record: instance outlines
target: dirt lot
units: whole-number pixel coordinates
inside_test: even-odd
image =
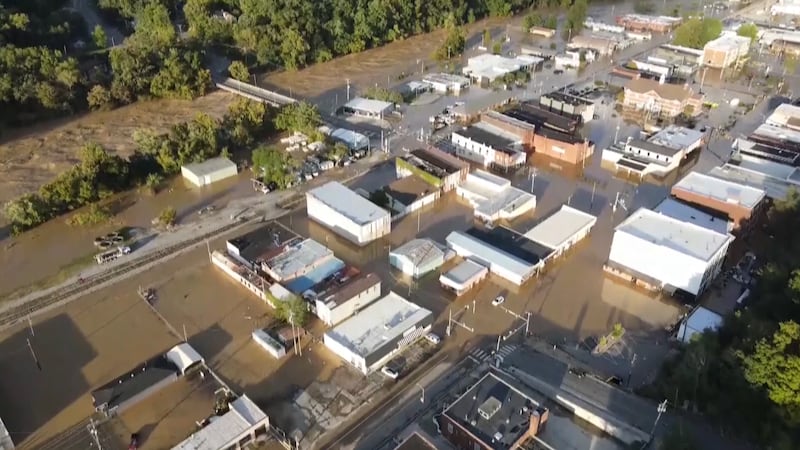
[[[0,185],[0,204],[23,194],[33,191],[43,184],[52,180],[56,175],[76,162],[78,149],[89,142],[99,143],[107,149],[124,156],[130,154],[133,149],[132,132],[141,129],[151,129],[159,132],[164,131],[170,126],[190,119],[201,111],[219,118],[225,113],[234,96],[223,92],[216,92],[193,101],[164,100],[141,102],[111,111],[92,113],[14,131],[5,136],[0,147],[0,177],[4,180]]]

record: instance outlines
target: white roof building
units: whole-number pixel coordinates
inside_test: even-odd
[[[797,129],[800,125],[800,106],[796,106],[789,103],[785,103],[778,106],[774,112],[766,119],[765,124],[772,125],[777,127],[792,128]]]
[[[537,270],[543,266],[544,261],[532,262],[526,261],[469,234],[455,231],[449,234],[446,239],[448,246],[460,256],[471,259],[489,268],[491,272],[516,284],[521,285],[532,276]]]
[[[382,117],[391,112],[394,107],[394,103],[379,100],[369,99],[361,97],[356,97],[344,105],[345,111],[351,111],[357,115],[372,117]]]
[[[560,209],[527,232],[524,236],[531,240],[554,250],[550,256],[554,257],[559,255],[587,236],[598,219],[594,216],[566,205],[563,205]]]
[[[738,205],[750,209],[755,208],[763,199],[765,195],[764,191],[747,185],[734,182],[715,177],[710,175],[697,172],[690,172],[673,186],[673,192],[676,190],[683,190],[701,196],[723,202]]]
[[[491,54],[486,53],[469,58],[467,66],[463,68],[463,73],[468,76],[479,81],[485,80],[490,82],[509,73],[516,72],[522,70],[527,70],[531,67],[542,62],[542,58],[527,55],[514,58],[510,58],[499,55]]]
[[[684,127],[673,125],[669,125],[650,137],[647,141],[653,144],[669,148],[675,150],[682,150],[687,154],[698,147],[703,143],[705,137],[705,133]]]
[[[231,448],[238,448],[238,445],[247,442],[254,441],[257,435],[266,435],[269,428],[269,418],[256,404],[245,395],[244,395],[229,404],[229,411],[221,416],[217,416],[207,425],[174,447],[173,450],[221,450]]]
[[[391,228],[391,217],[390,213],[336,181],[332,181],[307,192],[306,196],[308,217],[329,228],[333,231],[359,245],[364,245],[389,233]]]
[[[462,262],[447,272],[441,274],[439,279],[441,284],[445,287],[453,291],[458,295],[462,295],[488,275],[488,268],[469,259],[464,259]]]
[[[490,223],[502,219],[508,220],[519,216],[534,209],[536,204],[536,199],[534,195],[512,186],[509,180],[482,170],[476,170],[466,176],[466,180],[457,187],[457,194],[468,201],[474,209],[475,216],[482,220]]]
[[[389,252],[389,258],[390,264],[399,269],[404,273],[416,278],[422,276],[431,271],[435,270],[443,264],[446,258],[445,249],[431,239],[414,239]]]
[[[613,269],[626,273],[635,279],[671,293],[682,291],[694,296],[700,295],[720,271],[729,246],[734,239],[732,235],[716,232],[692,223],[684,222],[662,214],[642,208],[638,210],[616,227],[607,264]]]
[[[705,212],[695,208],[683,202],[668,197],[656,206],[653,211],[683,222],[691,223],[721,234],[725,234],[730,233],[733,229],[733,223],[727,220],[715,217]]]
[[[204,162],[187,164],[181,167],[181,173],[183,177],[198,187],[204,186],[227,178],[236,176],[238,173],[237,165],[229,159],[222,157],[208,159]]]
[[[166,354],[167,359],[174,363],[182,375],[188,370],[198,365],[202,365],[204,362],[204,358],[194,349],[187,343],[182,343],[169,350]]]
[[[722,324],[724,319],[720,315],[710,310],[703,307],[697,307],[683,320],[677,333],[677,339],[684,343],[689,343],[696,334],[700,334],[707,330],[716,331]]]
[[[721,166],[712,168],[708,173],[710,176],[721,179],[748,186],[764,191],[766,196],[774,200],[785,200],[788,196],[790,189],[800,189],[800,185],[794,183],[769,176],[762,173],[744,169],[732,164],[727,163]]]
[[[396,353],[422,336],[432,325],[434,318],[432,312],[409,301],[394,292],[391,292],[324,334],[324,343],[333,352],[365,374],[369,373],[377,369],[387,361]]]

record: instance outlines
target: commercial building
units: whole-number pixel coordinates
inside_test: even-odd
[[[381,291],[381,282],[380,277],[373,273],[362,273],[353,268],[349,268],[319,283],[302,294],[311,305],[311,309],[320,320],[329,326],[334,326],[354,315],[380,297]]]
[[[574,36],[568,45],[572,49],[587,49],[593,51],[599,56],[605,56],[610,55],[620,48],[626,45],[626,40],[624,35],[618,35],[614,36],[608,35],[603,35],[596,33]]]
[[[749,140],[779,148],[785,151],[795,153],[800,153],[800,131],[795,130],[788,127],[777,126],[767,123],[758,126],[749,137]]]
[[[204,365],[204,360],[188,343],[182,343],[172,348],[165,353],[142,363],[132,370],[110,381],[92,392],[93,403],[95,410],[110,417],[121,413],[126,409],[143,400],[172,383],[189,371]]]
[[[682,19],[678,17],[664,16],[656,16],[637,14],[628,14],[616,17],[616,23],[628,30],[641,32],[668,33],[681,24]]]
[[[433,203],[439,198],[441,191],[418,176],[413,175],[395,180],[385,187],[384,191],[389,200],[389,206],[394,212],[395,218],[404,216],[425,206]]]
[[[700,113],[702,109],[703,97],[699,94],[695,94],[694,90],[687,85],[675,85],[644,78],[638,78],[629,81],[624,89],[623,107],[642,114],[648,114],[652,119],[661,118],[670,119],[682,114],[694,116]]]
[[[383,118],[390,114],[394,109],[395,105],[390,102],[364,98],[360,97],[356,97],[345,104],[343,107],[344,112],[358,116],[374,118]]]
[[[766,207],[766,194],[764,190],[739,183],[696,172],[691,172],[672,187],[671,195],[678,199],[722,215],[732,222],[735,229],[752,226],[754,221],[763,213]]]
[[[616,227],[606,270],[637,283],[641,286],[655,290],[662,290],[672,294],[686,295],[696,298],[706,289],[721,270],[729,245],[734,239],[732,235],[715,232],[692,223],[683,222],[643,208],[638,210]]]
[[[457,130],[451,134],[451,142],[455,149],[455,155],[475,162],[485,167],[511,168],[523,166],[527,159],[527,155],[522,148],[520,142],[516,137],[487,123],[481,123]]]
[[[540,36],[546,38],[551,38],[556,35],[556,30],[549,28],[542,27],[538,26],[534,26],[529,29],[529,33],[535,35]]]
[[[439,281],[444,288],[454,292],[459,296],[464,294],[488,276],[489,270],[490,269],[467,258],[460,263],[448,271],[440,275]]]
[[[778,0],[776,3],[770,6],[770,11],[771,15],[775,16],[779,15],[792,16],[800,16],[800,1],[796,0]]]
[[[295,238],[275,249],[261,261],[260,269],[275,281],[283,283],[307,275],[334,258],[333,252],[323,245],[311,239]]]
[[[490,371],[435,417],[441,434],[457,448],[467,450],[496,450],[525,448],[521,445],[540,433],[549,419],[549,410],[544,406],[545,398],[539,397],[516,380],[500,372]]]
[[[426,75],[423,79],[423,81],[431,86],[434,91],[445,94],[449,93],[458,94],[463,90],[469,87],[470,83],[470,78],[446,73],[435,73]]]
[[[733,232],[733,223],[722,217],[718,217],[682,201],[667,197],[660,203],[653,208],[653,211],[675,219],[682,222],[691,223],[718,233],[725,234]]]
[[[423,239],[414,239],[389,252],[389,258],[390,265],[398,269],[405,274],[417,278],[421,277],[426,274],[439,268],[446,261],[446,249],[431,239]]]
[[[546,258],[555,258],[561,255],[580,241],[588,236],[597,221],[597,217],[563,204],[560,209],[524,234],[526,238],[552,250]]]
[[[536,103],[525,102],[517,105],[504,111],[503,114],[518,120],[534,125],[538,128],[544,127],[565,133],[576,133],[580,124],[578,119],[573,117],[569,117],[549,110]]]
[[[274,254],[275,250],[281,248],[287,243],[296,239],[298,235],[284,226],[277,222],[271,222],[263,226],[252,231],[231,239],[226,242],[226,252],[233,258],[244,265],[251,270],[260,269],[261,262]]]
[[[482,54],[468,59],[467,66],[462,69],[464,75],[470,78],[474,83],[483,84],[491,83],[497,79],[517,72],[531,70],[543,62],[543,58],[527,55],[523,55],[513,58],[492,54]]]
[[[708,67],[719,69],[724,69],[734,64],[740,59],[746,57],[750,47],[750,37],[739,36],[734,33],[723,33],[720,37],[706,43],[703,49],[703,64]]]
[[[173,450],[222,450],[246,448],[259,438],[266,438],[271,425],[268,416],[245,394],[228,404],[228,411],[220,416],[213,416],[213,420],[207,420],[205,426],[171,449]]]
[[[469,171],[469,164],[455,157],[435,148],[413,150],[397,158],[395,162],[397,177],[401,178],[414,175],[419,177],[435,187],[445,192],[452,190],[465,179]]]
[[[532,148],[534,153],[542,154],[555,159],[574,165],[581,164],[589,158],[594,152],[594,143],[576,134],[570,134],[561,132],[544,127],[539,127],[535,133]]]
[[[553,59],[556,68],[561,69],[580,68],[582,64],[580,52],[576,51],[567,50],[562,53],[556,55]],[[587,54],[584,55],[587,61],[589,59]]]
[[[333,181],[308,191],[306,195],[307,211],[309,218],[325,226],[341,236],[358,245],[364,245],[389,234],[391,227],[391,216],[389,212],[383,209],[336,181]]]
[[[795,184],[800,183],[800,168],[793,166],[747,155],[739,154],[735,154],[729,162],[736,165],[741,168],[750,171],[764,174],[773,178],[786,181]]]
[[[630,138],[623,144],[615,144],[603,151],[602,159],[611,162],[619,169],[642,176],[650,174],[664,175],[678,168],[682,160],[699,148],[705,143],[705,134],[701,132],[682,127],[672,125],[663,129],[646,140]]]
[[[324,342],[327,347],[346,362],[366,375],[378,369],[394,355],[423,336],[430,328],[434,320],[432,312],[409,301],[394,292],[391,292],[384,297],[376,301],[352,317],[325,333]]]
[[[723,320],[722,316],[704,307],[698,306],[682,321],[679,328],[676,336],[679,341],[683,343],[690,343],[696,334],[701,334],[706,331],[715,331],[723,324]]]
[[[544,94],[540,97],[539,102],[541,106],[551,112],[570,117],[579,120],[583,123],[593,120],[595,113],[595,103],[590,100],[564,92],[559,91],[555,91],[550,93]]]
[[[602,31],[620,34],[625,34],[625,27],[618,25],[614,25],[594,20],[593,18],[589,17],[584,22],[584,28],[594,31]]]
[[[780,29],[773,28],[763,31],[759,38],[759,43],[768,46],[773,53],[780,53],[797,55],[800,50],[800,32],[792,30]]]
[[[472,228],[465,233],[456,231],[450,233],[446,239],[448,246],[458,255],[464,258],[468,258],[484,266],[489,268],[490,272],[520,286],[539,271],[543,266],[545,261],[551,254],[552,250],[534,242],[511,230],[501,227],[486,231]]]
[[[490,224],[500,220],[510,220],[534,209],[537,201],[535,196],[512,186],[510,180],[497,176],[481,170],[475,170],[467,176],[466,180],[457,187],[456,191],[459,196],[469,202],[473,208],[475,216],[479,219]]]
[[[764,191],[767,198],[773,200],[778,201],[787,200],[790,191],[800,189],[800,183],[780,179],[761,173],[744,169],[730,163],[726,163],[721,166],[712,168],[707,174],[713,177],[752,187]]]
[[[785,140],[780,142],[776,142],[769,138],[753,134],[750,139],[742,138],[734,140],[732,147],[733,150],[732,155],[747,155],[772,161],[792,166],[800,166],[800,153],[792,149],[786,149],[794,145],[791,141]]]
[[[212,158],[200,163],[194,163],[185,165],[181,167],[181,173],[184,178],[196,186],[201,187],[238,175],[238,169],[236,164],[227,158],[221,157]]]

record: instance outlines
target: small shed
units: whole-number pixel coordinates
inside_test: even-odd
[[[446,253],[444,248],[435,242],[429,239],[414,239],[391,251],[389,255],[389,259],[390,265],[415,278],[420,277],[430,272],[435,270],[443,264],[446,258]]]
[[[169,350],[166,354],[167,359],[171,361],[178,369],[182,375],[193,368],[204,364],[204,358],[192,347],[187,343],[182,343]]]
[[[236,176],[238,173],[237,165],[229,159],[224,157],[210,158],[204,162],[188,164],[181,167],[181,172],[182,176],[193,184],[199,187],[205,186],[227,178]]]
[[[284,345],[276,339],[269,335],[265,330],[258,329],[252,332],[252,339],[261,347],[274,357],[280,358],[286,355],[286,349]]]

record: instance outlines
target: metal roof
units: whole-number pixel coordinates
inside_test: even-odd
[[[678,200],[668,197],[654,208],[655,212],[671,217],[680,221],[692,223],[719,233],[730,233],[734,224],[725,218],[716,217]]]
[[[737,166],[727,163],[722,166],[713,168],[707,173],[712,177],[730,181],[759,189],[764,191],[766,196],[774,200],[786,200],[790,188],[797,188],[797,186],[787,181],[771,177],[761,173],[743,169]]]
[[[340,183],[332,180],[331,182],[311,190],[306,194],[315,198],[340,214],[346,218],[359,225],[365,225],[386,218],[390,216],[389,212],[381,208],[373,203]]]
[[[751,209],[757,206],[763,199],[765,195],[764,190],[697,172],[691,172],[673,186],[673,189],[678,189],[713,199],[722,202],[737,204]]]
[[[356,97],[344,105],[344,107],[350,109],[358,111],[363,111],[374,114],[378,114],[382,113],[388,109],[393,108],[393,103],[384,101],[360,97]]]
[[[616,232],[622,232],[635,237],[703,261],[708,261],[726,244],[734,238],[729,234],[718,233],[694,224],[681,221],[647,209],[641,208],[616,227]]]
[[[557,249],[583,230],[594,225],[597,219],[596,217],[578,210],[567,205],[563,205],[559,210],[531,229],[524,236],[529,239],[552,249]]]
[[[489,269],[467,258],[456,266],[440,276],[450,280],[455,284],[462,285],[473,278],[488,270]]]
[[[211,158],[199,163],[192,163],[184,165],[181,167],[191,172],[198,177],[206,176],[219,171],[232,168],[237,169],[237,165],[229,159],[224,157],[218,157],[214,158]]]
[[[536,266],[495,247],[477,238],[465,233],[454,231],[449,234],[446,239],[449,246],[454,248],[458,254],[458,248],[466,250],[469,254],[464,256],[479,256],[480,260],[488,262],[491,265],[495,265],[517,275],[521,278],[524,278],[534,270]]]
[[[333,252],[323,245],[312,239],[306,239],[301,241],[287,244],[280,253],[267,260],[262,263],[278,276],[278,281],[282,281],[288,277],[292,277],[310,267],[314,267],[322,261],[333,256]]]
[[[229,404],[229,411],[221,416],[217,416],[207,425],[174,447],[173,450],[216,450],[227,448],[232,444],[236,444],[235,440],[252,428],[268,418],[265,413],[251,400],[244,395]]]
[[[403,258],[407,260],[417,267],[424,266],[431,262],[443,259],[445,253],[439,244],[430,239],[414,239],[391,251],[391,254]]]
[[[399,336],[430,316],[432,312],[409,301],[394,292],[391,292],[384,297],[376,301],[358,313],[327,332],[326,336],[347,348],[352,352],[364,358],[372,354],[388,343],[390,344]]]
[[[706,135],[702,132],[683,127],[671,125],[659,131],[648,139],[648,142],[675,149],[685,149],[695,144]]]

